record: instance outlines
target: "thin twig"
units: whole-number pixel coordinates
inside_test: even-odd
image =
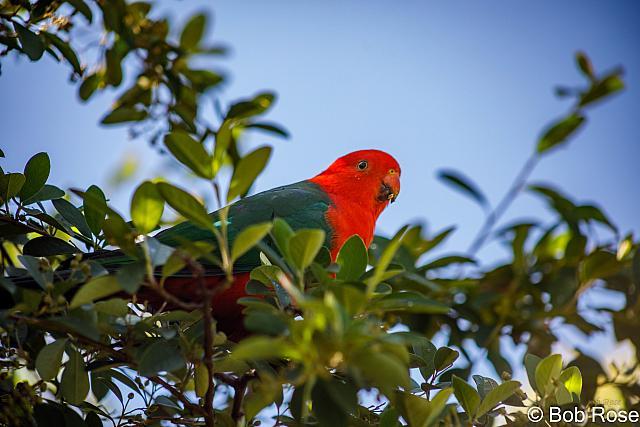
[[[481,228],[469,248],[468,253],[471,255],[475,255],[485,242],[490,235],[496,223],[505,212],[525,185],[528,178],[537,164],[539,157],[535,152],[526,162],[509,189],[497,206],[487,216]]]

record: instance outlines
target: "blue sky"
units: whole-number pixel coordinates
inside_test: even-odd
[[[222,97],[225,102],[269,88],[279,92],[279,101],[269,117],[290,129],[292,140],[280,142],[257,135],[248,141],[247,148],[273,141],[276,149],[269,168],[256,185],[258,191],[312,176],[341,154],[360,148],[381,148],[396,156],[403,168],[401,197],[381,218],[378,230],[389,234],[407,221],[424,220],[432,231],[454,224],[460,227],[445,249],[455,251],[465,249],[481,223],[480,211],[471,202],[441,184],[434,175],[442,167],[464,170],[496,202],[506,189],[531,150],[542,127],[568,109],[568,102],[555,98],[551,89],[557,84],[582,83],[573,63],[573,53],[580,48],[591,56],[598,70],[624,65],[629,89],[610,102],[591,109],[587,128],[568,146],[546,157],[533,175],[536,180],[551,181],[579,200],[599,202],[622,230],[640,231],[638,184],[640,85],[640,26],[640,5],[630,1],[490,2],[353,1],[301,2],[220,1],[213,12],[208,2],[160,2],[158,14],[171,14],[181,24],[191,12],[205,10],[215,17],[207,38],[230,45],[233,54],[215,66],[230,71],[231,79]],[[144,163],[138,179],[166,173],[166,163],[142,140],[129,140],[125,128],[101,127],[97,124],[115,96],[110,92],[81,105],[65,68],[47,60],[35,64],[3,58],[0,85],[3,101],[2,124],[5,169],[19,170],[32,153],[48,150],[52,159],[52,182],[64,187],[103,184],[124,156],[134,154]],[[525,194],[510,210],[508,217],[545,215],[543,203]],[[131,190],[125,187],[114,200],[124,209]],[[484,254],[500,253],[490,247]]]

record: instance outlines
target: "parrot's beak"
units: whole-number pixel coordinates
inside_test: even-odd
[[[389,201],[392,203],[395,201],[400,191],[400,182],[399,175],[396,173],[385,175],[382,181],[379,193],[377,197],[379,201]]]

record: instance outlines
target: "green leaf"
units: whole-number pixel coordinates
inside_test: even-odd
[[[475,415],[481,400],[480,401],[480,396],[476,390],[464,380],[453,374],[452,379],[452,383],[455,395],[458,401],[465,411],[470,419],[475,419]]]
[[[421,363],[419,367],[419,370],[425,381],[428,381],[431,376],[435,373],[435,369],[434,360],[437,349],[431,341],[421,336],[420,340],[412,344],[412,348],[415,355],[420,358]]]
[[[420,267],[419,270],[421,272],[425,272],[429,270],[446,267],[455,264],[477,264],[476,260],[463,256],[452,255],[450,256],[446,256],[435,260],[427,264]]]
[[[618,74],[620,71],[613,71],[615,72],[601,79],[592,85],[589,90],[582,94],[580,99],[579,106],[583,107],[605,98],[615,93],[624,89],[624,82]]]
[[[381,310],[389,312],[403,312],[429,314],[447,314],[451,308],[446,305],[423,296],[423,295],[413,292],[404,291],[402,292],[395,292],[384,296],[374,302],[371,308],[374,310]]]
[[[547,395],[552,390],[554,386],[553,382],[559,378],[562,370],[562,357],[558,354],[553,354],[541,360],[535,370],[535,380],[538,392],[543,396]]]
[[[370,381],[388,397],[393,395],[395,389],[399,386],[406,388],[410,385],[408,368],[396,357],[392,354],[388,353],[373,351],[363,351],[353,361],[353,366],[360,369],[364,377]]]
[[[88,225],[86,220],[81,211],[68,201],[64,199],[56,199],[51,202],[63,218],[73,226],[75,226],[81,234],[91,239],[92,233]]]
[[[151,344],[146,346],[142,351],[139,357],[139,361],[138,370],[141,376],[152,376],[163,371],[169,372],[177,370],[184,367],[185,361],[178,341],[174,340],[156,339]]]
[[[0,176],[0,202],[4,202],[9,200],[14,197],[19,193],[25,182],[25,176],[20,173],[11,173]]]
[[[91,280],[82,286],[74,296],[70,304],[71,309],[79,307],[82,305],[87,304],[114,294],[122,290],[115,276],[111,275],[97,277]]]
[[[233,173],[227,197],[227,201],[231,201],[237,197],[242,196],[246,194],[257,177],[265,167],[270,157],[272,149],[266,145],[258,148],[240,159]]]
[[[101,123],[106,125],[111,124],[118,124],[126,122],[132,122],[141,121],[147,118],[148,114],[145,110],[140,110],[136,108],[123,106],[116,109],[111,112],[104,117],[101,121]]]
[[[513,395],[520,387],[520,383],[517,381],[507,381],[494,388],[486,395],[477,409],[476,418],[480,417],[491,410],[499,404]]]
[[[62,395],[66,401],[74,405],[78,405],[83,402],[89,391],[89,379],[87,371],[85,369],[84,361],[80,353],[75,348],[68,352],[69,360],[66,362],[65,369],[62,375],[61,383]]]
[[[40,36],[32,32],[20,24],[14,21],[12,21],[20,41],[23,52],[33,61],[39,60],[42,56],[45,50],[45,46]]]
[[[303,229],[296,232],[289,241],[289,256],[294,265],[300,271],[304,271],[313,261],[325,241],[325,233],[323,230],[313,229]]]
[[[161,182],[156,184],[157,189],[165,200],[173,209],[196,225],[204,229],[214,230],[213,221],[206,211],[204,207],[195,197],[183,190],[170,184]]]
[[[272,223],[261,223],[257,224],[254,224],[242,230],[237,236],[233,243],[231,254],[232,261],[235,261],[251,249],[268,234],[272,227]]]
[[[640,248],[637,248],[632,261],[632,278],[636,287],[640,288]]]
[[[162,216],[164,208],[164,201],[157,189],[155,184],[146,180],[135,190],[131,203],[131,218],[137,230],[143,234],[147,234],[155,229],[159,222]]]
[[[67,2],[73,6],[76,10],[84,16],[88,21],[90,24],[92,21],[92,14],[91,10],[87,4],[82,0],[67,0]]]
[[[386,271],[398,250],[402,244],[402,240],[406,231],[409,226],[404,226],[397,232],[386,247],[379,259],[374,269],[371,277],[367,281],[367,290],[368,296],[372,294],[378,284],[382,281]]]
[[[122,251],[131,256],[136,257],[139,255],[138,247],[135,242],[135,233],[120,215],[110,210],[108,217],[103,224],[103,230],[108,242],[113,245],[118,246]]]
[[[575,366],[572,366],[562,371],[560,375],[559,380],[563,383],[567,390],[571,395],[573,401],[580,402],[580,398],[582,390],[582,376],[579,368]]]
[[[284,138],[289,138],[289,134],[287,130],[275,124],[271,123],[252,123],[245,126],[245,128],[250,129],[259,129],[270,133],[275,134]]]
[[[102,190],[97,185],[91,185],[83,195],[83,206],[85,218],[87,224],[95,236],[99,235],[102,229],[108,209],[106,198]]]
[[[51,33],[43,32],[43,36],[51,42],[71,65],[76,73],[79,75],[81,75],[83,71],[78,58],[75,52],[72,48],[69,43],[63,40],[56,35]]]
[[[81,252],[80,250],[63,240],[50,236],[41,236],[30,240],[24,245],[23,252],[25,255],[29,255],[37,257],[43,257],[66,254],[73,254]]]
[[[277,247],[280,252],[285,258],[289,256],[289,242],[294,233],[292,229],[285,220],[279,218],[275,218],[273,222],[272,235]]]
[[[476,383],[477,389],[482,399],[484,399],[489,392],[498,386],[497,382],[491,378],[485,377],[478,375],[473,375],[473,379]]]
[[[252,99],[240,101],[231,106],[226,116],[227,119],[243,119],[262,114],[270,108],[277,96],[271,92],[264,92],[257,95]]]
[[[353,235],[345,242],[338,253],[336,261],[340,268],[336,276],[338,279],[348,281],[356,281],[365,273],[368,261],[367,249],[361,237],[357,235]]]
[[[132,295],[135,294],[143,283],[146,271],[145,264],[142,262],[136,262],[134,263],[128,264],[121,268],[116,274],[117,281],[120,287],[128,293]]]
[[[21,202],[25,205],[28,205],[39,202],[63,198],[65,194],[65,192],[59,188],[53,185],[45,184],[37,193],[28,199]]]
[[[252,360],[256,361],[261,360],[270,360],[284,358],[288,358],[299,359],[301,353],[281,339],[275,339],[270,337],[254,336],[243,340],[234,348],[233,354],[233,358],[237,360]]]
[[[79,91],[79,95],[82,101],[87,101],[100,85],[102,82],[102,75],[94,73],[87,76],[85,78],[80,86]]]
[[[573,113],[555,122],[549,127],[547,129],[538,141],[537,151],[540,155],[555,147],[565,143],[586,121],[585,117],[577,113]]]
[[[437,372],[441,372],[449,367],[458,359],[459,355],[458,351],[452,349],[447,347],[441,347],[437,349],[434,359],[434,365]]]
[[[66,338],[62,339],[59,339],[47,345],[40,350],[36,359],[35,366],[38,373],[43,380],[47,381],[55,378],[59,372],[62,362],[62,358],[67,340]]]
[[[211,157],[205,150],[203,145],[195,140],[188,134],[182,131],[176,131],[167,135],[164,140],[165,145],[178,161],[185,165],[197,175],[206,179],[213,179],[215,175],[213,168]]]
[[[206,23],[206,16],[202,14],[196,14],[186,24],[180,36],[180,47],[187,50],[191,50],[197,47],[203,37]]]
[[[536,355],[530,354],[526,354],[524,360],[526,370],[529,383],[532,389],[538,390],[538,386],[537,388],[535,373],[538,365],[542,359]]]
[[[619,272],[623,265],[617,258],[615,254],[602,250],[598,250],[588,255],[580,264],[579,271],[580,280],[584,283],[600,278],[605,278],[613,275]]]
[[[471,180],[459,172],[451,170],[441,170],[438,175],[438,178],[453,187],[475,200],[479,205],[485,209],[489,209],[489,204],[487,198]]]
[[[49,176],[50,170],[50,160],[48,154],[44,152],[41,152],[30,158],[24,169],[25,182],[20,191],[20,196],[21,200],[29,199],[41,190],[44,186]]]
[[[196,395],[201,398],[204,398],[209,386],[208,373],[208,369],[206,365],[201,363],[196,365],[194,373],[194,384]]]
[[[580,51],[576,53],[576,62],[579,69],[589,80],[593,81],[595,78],[595,73],[592,64],[590,60],[584,52]]]
[[[441,415],[446,406],[448,400],[453,392],[453,388],[447,388],[442,390],[430,401],[407,392],[397,392],[398,408],[410,427],[429,427],[437,425]]]

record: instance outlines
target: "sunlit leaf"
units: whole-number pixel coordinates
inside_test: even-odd
[[[155,184],[145,180],[135,191],[131,202],[131,218],[137,230],[142,234],[146,234],[155,229],[161,219],[164,208],[164,201],[157,189]]]

